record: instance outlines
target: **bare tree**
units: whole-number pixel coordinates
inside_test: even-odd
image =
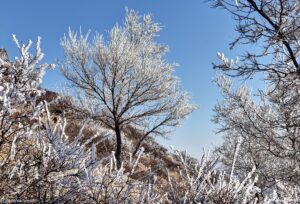
[[[300,52],[299,38],[300,36],[300,4],[298,0],[275,0],[271,1],[267,0],[212,0],[214,8],[215,7],[224,9],[230,12],[237,24],[236,29],[238,36],[230,45],[231,48],[238,44],[249,44],[260,48],[255,50],[255,53],[248,52],[244,55],[240,57],[241,64],[231,64],[231,63],[215,65],[215,68],[221,69],[231,76],[242,76],[250,79],[256,72],[263,72],[268,74],[272,73],[272,78],[277,80],[282,78],[289,74],[296,75],[300,78],[299,56]]]
[[[155,42],[155,38],[160,28],[159,24],[153,22],[151,15],[145,15],[143,18],[133,11],[128,11],[125,19],[124,26],[115,26],[109,33],[109,39],[106,43],[102,35],[96,35],[93,41],[89,43],[88,35],[78,35],[71,31],[63,39],[62,44],[65,54],[65,62],[61,67],[62,72],[75,88],[81,92],[80,101],[84,101],[85,108],[89,110],[91,117],[110,129],[114,130],[116,137],[116,149],[115,154],[119,167],[121,163],[122,132],[126,126],[131,126],[142,132],[140,139],[137,146],[134,151],[134,155],[146,137],[157,135],[165,135],[171,127],[179,125],[181,119],[185,117],[193,111],[195,106],[188,103],[188,95],[180,90],[178,78],[173,75],[174,68],[175,64],[169,64],[164,57],[167,50],[166,46]]]

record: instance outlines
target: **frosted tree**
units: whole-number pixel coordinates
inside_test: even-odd
[[[298,157],[299,147],[299,76],[299,39],[300,33],[299,26],[300,20],[299,16],[300,6],[299,1],[281,0],[270,1],[260,0],[243,0],[237,1],[213,0],[214,6],[227,10],[232,14],[237,24],[236,29],[238,36],[232,44],[231,48],[240,44],[256,45],[255,53],[249,52],[236,59],[229,59],[222,53],[217,53],[221,63],[215,64],[215,68],[222,71],[228,76],[237,76],[246,79],[254,77],[256,73],[261,73],[260,77],[267,82],[266,89],[253,92],[244,85],[236,89],[232,88],[232,81],[222,76],[216,80],[225,100],[216,105],[214,121],[220,125],[219,132],[224,134],[224,144],[217,149],[222,158],[225,165],[229,170],[235,156],[233,150],[237,143],[237,138],[243,138],[240,153],[236,163],[236,170],[240,176],[244,176],[255,166],[259,178],[257,184],[261,189],[259,200],[269,195],[272,190],[279,188],[278,183],[290,188],[299,188],[299,161]]]
[[[225,141],[223,145],[218,148],[218,152],[223,156],[223,161],[227,166],[231,165],[233,158],[233,150],[237,142],[237,138],[242,137],[243,141],[241,147],[241,152],[238,158],[236,168],[242,176],[255,165],[260,178],[257,185],[261,187],[263,193],[268,192],[278,184],[276,183],[281,182],[289,186],[299,186],[299,168],[300,164],[298,159],[299,145],[299,127],[298,123],[299,117],[299,84],[289,84],[288,89],[284,86],[285,82],[280,82],[275,90],[273,87],[264,92],[260,92],[260,103],[257,103],[251,96],[251,91],[244,86],[236,90],[232,89],[232,82],[222,77],[218,80],[218,84],[221,88],[225,100],[215,106],[215,110],[216,114],[214,120],[217,123],[221,125],[220,132],[224,133]]]
[[[69,81],[80,93],[80,100],[85,104],[84,111],[88,110],[91,118],[98,121],[103,125],[111,129],[115,132],[116,140],[116,147],[115,154],[119,167],[121,163],[122,136],[124,128],[129,127],[133,127],[141,132],[140,140],[132,152],[135,154],[146,137],[159,135],[164,136],[171,128],[180,124],[180,120],[188,115],[194,110],[195,106],[188,103],[188,94],[180,90],[179,83],[179,79],[173,75],[175,64],[171,64],[167,62],[164,56],[167,50],[166,46],[156,42],[155,39],[160,28],[159,24],[153,22],[151,15],[139,16],[135,11],[127,11],[125,21],[123,26],[116,25],[109,33],[107,42],[103,36],[97,34],[93,41],[88,41],[88,35],[78,34],[72,31],[62,40],[62,44],[65,54],[65,62],[61,67],[62,72]]]

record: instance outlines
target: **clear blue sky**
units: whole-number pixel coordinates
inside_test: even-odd
[[[29,39],[36,40],[37,35],[42,37],[42,48],[45,54],[44,62],[55,63],[57,59],[62,59],[62,49],[59,43],[69,26],[77,31],[81,25],[83,31],[89,30],[104,33],[117,23],[121,24],[124,17],[125,7],[136,10],[142,13],[152,13],[156,22],[160,22],[164,26],[157,41],[170,45],[170,53],[166,56],[169,62],[178,62],[180,66],[175,74],[181,78],[183,88],[191,93],[193,103],[199,104],[199,108],[189,118],[183,122],[182,126],[170,135],[170,140],[160,140],[163,144],[181,149],[185,149],[194,156],[200,156],[203,147],[212,148],[212,144],[220,144],[222,136],[213,134],[216,127],[210,120],[213,114],[212,109],[217,100],[221,100],[219,91],[212,81],[215,75],[211,63],[217,61],[216,52],[221,51],[226,53],[230,58],[238,54],[238,50],[228,51],[228,43],[232,41],[235,35],[234,28],[234,22],[229,14],[221,10],[212,9],[209,4],[201,0],[165,0],[161,1],[139,0],[80,0],[43,0],[2,0],[1,4],[0,39],[0,46],[7,49],[11,58],[18,54],[15,46],[11,40],[11,35],[16,34],[19,40],[25,42]],[[58,70],[48,71],[44,79],[43,86],[51,90],[58,90],[63,80]]]

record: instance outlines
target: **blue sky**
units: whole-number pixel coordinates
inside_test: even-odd
[[[200,156],[203,147],[212,148],[212,144],[220,144],[222,140],[220,135],[213,134],[216,126],[210,121],[213,115],[212,108],[221,99],[218,88],[212,83],[215,73],[211,64],[217,61],[216,55],[217,51],[222,51],[230,57],[237,55],[240,50],[228,51],[228,44],[235,38],[234,23],[229,14],[219,9],[212,9],[209,4],[199,0],[191,0],[187,1],[175,0],[152,1],[148,0],[84,0],[50,0],[46,1],[30,0],[1,0],[1,13],[0,46],[7,49],[11,59],[18,53],[11,39],[11,34],[16,34],[19,40],[25,42],[29,39],[36,40],[37,36],[42,36],[42,48],[45,54],[44,62],[53,63],[64,57],[60,44],[60,40],[70,27],[77,30],[81,27],[83,31],[90,30],[94,32],[104,33],[113,27],[115,23],[121,24],[125,13],[125,7],[144,13],[152,13],[156,22],[160,22],[164,26],[157,41],[169,45],[170,51],[167,56],[168,62],[176,62],[181,65],[176,71],[176,75],[180,77],[183,88],[191,93],[193,103],[199,104],[199,108],[189,118],[183,122],[181,127],[171,134],[169,140],[160,139],[161,143],[167,146],[172,145],[177,148],[186,150],[194,156]],[[44,79],[43,86],[51,90],[58,90],[63,83],[63,79],[58,70],[48,71]]]

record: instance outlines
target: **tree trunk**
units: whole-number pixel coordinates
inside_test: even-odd
[[[117,124],[115,127],[116,139],[116,143],[117,141],[116,145],[115,158],[116,158],[117,166],[118,170],[121,166],[121,158],[122,144],[121,133],[120,128]]]

